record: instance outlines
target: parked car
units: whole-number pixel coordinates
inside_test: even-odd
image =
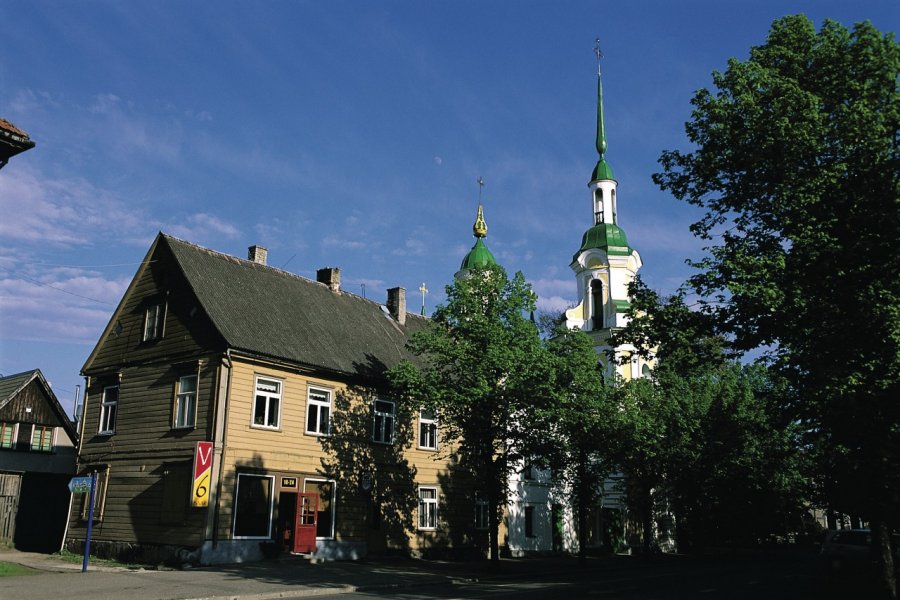
[[[872,537],[870,529],[844,529],[828,531],[821,550],[821,556],[825,559],[827,567],[834,572],[842,572],[862,569],[872,566],[875,562],[875,557],[872,550]],[[895,533],[892,540],[895,569],[900,567],[900,533]]]

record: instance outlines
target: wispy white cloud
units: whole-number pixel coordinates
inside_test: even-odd
[[[171,222],[163,229],[175,236],[201,244],[209,243],[221,238],[232,239],[237,239],[242,236],[240,230],[233,225],[224,221],[217,216],[206,213],[199,213],[186,216],[183,221]]]
[[[26,165],[16,165],[16,169],[0,178],[0,211],[5,216],[0,222],[0,236],[5,240],[31,244],[37,247],[53,246],[63,250],[116,241],[127,245],[148,246],[156,231],[164,230],[180,237],[201,243],[209,243],[221,238],[236,239],[242,234],[237,227],[218,216],[203,212],[176,217],[168,217],[163,221],[150,216],[144,208],[133,206],[112,191],[100,188],[81,178],[52,178]]]
[[[331,247],[355,250],[365,248],[369,245],[361,240],[340,236],[335,234],[331,234],[322,239],[322,245],[326,247]]]
[[[550,312],[561,312],[569,308],[574,304],[571,300],[557,296],[553,296],[551,297],[539,297],[537,303],[537,309]]]
[[[97,238],[89,234],[96,230],[107,240],[111,238],[127,240],[137,231],[145,229],[147,220],[140,210],[133,209],[111,192],[98,188],[82,178],[51,178],[25,165],[17,165],[16,169],[0,179],[0,211],[5,216],[0,222],[0,237],[11,240],[64,247],[89,245]]]
[[[115,110],[121,99],[113,93],[104,93],[96,96],[88,108],[88,112],[95,114],[108,114]]]
[[[402,247],[394,250],[392,254],[399,256],[422,256],[426,254],[429,245],[423,240],[414,238],[407,238]]]
[[[634,215],[629,218],[627,230],[630,243],[641,251],[665,251],[669,253],[674,253],[682,257],[694,256],[702,250],[704,242],[693,236],[688,229],[690,222],[686,220],[680,221],[673,219],[661,220],[652,216],[646,215],[639,217]]]
[[[210,112],[206,110],[202,110],[196,111],[192,109],[184,110],[184,115],[190,119],[194,119],[201,122],[209,122],[213,121],[213,116]]]
[[[80,274],[74,269],[51,269],[44,272],[32,268],[33,277],[25,273],[0,275],[0,312],[4,316],[0,321],[0,338],[8,340],[42,341],[76,343],[95,343],[130,281],[130,277],[118,277],[111,279],[87,272]]]
[[[572,304],[577,290],[574,278],[572,279],[538,279],[530,281],[533,290],[538,296],[538,304],[541,309],[553,310],[564,308]]]

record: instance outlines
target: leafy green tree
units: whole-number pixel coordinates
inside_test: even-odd
[[[436,310],[428,327],[412,336],[408,347],[421,359],[418,364],[403,362],[387,373],[391,383],[407,403],[415,403],[436,412],[445,452],[459,457],[459,466],[472,474],[478,493],[487,498],[490,509],[490,547],[492,560],[499,560],[498,524],[508,497],[508,480],[527,453],[535,410],[535,398],[544,395],[543,389],[549,379],[548,366],[537,329],[527,316],[534,310],[535,296],[520,272],[510,279],[498,265],[473,270],[446,287],[447,302]]]
[[[685,304],[683,290],[665,298],[652,289],[638,276],[629,286],[629,296],[631,300],[628,312],[629,321],[625,328],[615,332],[610,342],[610,346],[632,345],[638,355],[657,360],[656,369],[674,370],[682,375],[706,371],[712,366],[721,365],[728,356],[725,340],[715,333],[715,324],[711,311],[695,310]]]
[[[581,330],[570,330],[563,325],[556,328],[555,335],[547,339],[546,346],[549,354],[551,379],[545,387],[546,391],[536,415],[540,426],[532,429],[539,435],[531,444],[540,455],[548,458],[554,473],[554,482],[570,495],[576,518],[579,555],[583,559],[586,555],[589,511],[596,503],[605,478],[609,476],[613,468],[618,415],[610,387],[603,382],[593,340]]]
[[[754,543],[774,533],[782,533],[786,522],[795,522],[807,492],[801,472],[802,457],[797,426],[785,409],[787,393],[782,379],[760,364],[742,367],[726,358],[723,339],[715,334],[710,314],[689,309],[680,293],[664,299],[637,280],[631,287],[632,304],[629,325],[616,334],[613,344],[634,344],[638,352],[657,359],[652,381],[635,385],[653,385],[654,394],[644,393],[652,402],[650,411],[622,410],[624,417],[637,420],[646,429],[648,420],[656,419],[655,428],[661,433],[652,452],[660,477],[652,489],[676,516],[678,545],[681,552],[712,542]],[[638,450],[652,441],[625,439],[623,444]],[[641,428],[624,428],[625,433],[641,434]]]
[[[775,534],[783,534],[789,526],[798,527],[806,490],[796,424],[789,422],[780,408],[781,391],[777,378],[773,379],[765,366],[728,363],[704,373],[681,377],[669,371],[660,378],[659,385],[675,406],[670,413],[674,416],[667,438],[671,439],[667,475],[668,498],[678,519],[679,549],[686,550],[712,544],[754,545]]]
[[[654,545],[653,527],[658,504],[665,504],[665,487],[668,467],[673,449],[667,436],[672,420],[672,405],[665,397],[656,383],[648,377],[621,383],[614,389],[620,420],[616,433],[618,437],[616,462],[622,470],[625,496],[630,511],[641,524],[643,548],[646,555]]]
[[[900,490],[900,377],[900,210],[900,94],[897,84],[900,67],[900,47],[891,35],[882,35],[870,22],[859,23],[851,30],[827,20],[818,32],[805,16],[789,16],[774,22],[765,44],[752,48],[748,60],[730,59],[726,71],[713,73],[714,92],[702,88],[693,99],[694,110],[685,130],[694,151],[664,151],[655,181],[675,197],[707,210],[703,218],[692,226],[694,233],[711,242],[708,256],[695,264],[701,270],[689,281],[720,329],[739,350],[768,347],[772,358],[803,396],[797,412],[814,434],[833,507],[868,518],[883,569],[886,596],[897,596],[888,534],[897,523]]]

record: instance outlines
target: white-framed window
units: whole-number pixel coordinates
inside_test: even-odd
[[[377,398],[374,402],[373,412],[374,416],[373,435],[373,441],[380,443],[389,444],[393,443],[393,438],[396,406],[393,401],[377,400]]]
[[[431,409],[421,409],[419,415],[419,438],[418,445],[419,449],[437,450],[437,421],[435,412]]]
[[[476,494],[475,501],[475,528],[481,530],[489,528],[490,524],[489,503],[487,499]]]
[[[244,473],[238,473],[237,478],[234,507],[233,539],[270,539],[272,532],[272,525],[275,493],[274,489],[275,477],[270,475],[263,475]]]
[[[418,489],[418,530],[434,530],[437,528],[438,508],[438,489],[435,487],[428,487],[420,486]]]
[[[116,426],[116,421],[119,398],[119,385],[110,386],[104,387],[102,397],[99,429],[99,433],[104,434],[110,434],[115,432]]]
[[[316,435],[328,435],[330,432],[330,418],[331,412],[332,392],[326,389],[309,387],[308,391],[307,418],[306,433]]]
[[[46,452],[52,452],[54,443],[54,438],[55,428],[52,426],[48,426],[35,424],[32,429],[31,450],[33,451]]]
[[[252,426],[261,428],[278,429],[280,421],[282,390],[282,381],[266,377],[257,376],[256,380],[252,419]]]
[[[17,433],[17,424],[10,422],[0,422],[0,448],[14,449],[16,445]]]
[[[165,303],[157,303],[148,307],[145,312],[145,317],[143,337],[143,341],[150,341],[160,339],[163,337],[165,314]]]
[[[191,428],[195,426],[196,422],[197,392],[197,385],[198,380],[197,375],[188,375],[179,377],[177,383],[173,416],[173,428]]]

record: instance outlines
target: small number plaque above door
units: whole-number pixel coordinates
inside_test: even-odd
[[[281,477],[281,488],[297,488],[297,478],[293,477]]]

